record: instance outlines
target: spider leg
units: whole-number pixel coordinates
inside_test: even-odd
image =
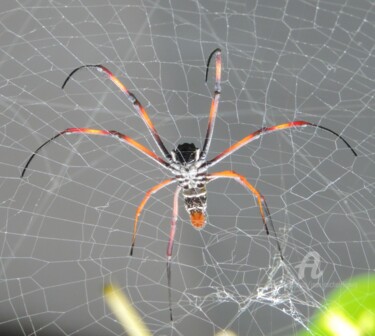
[[[210,62],[212,57],[216,54],[216,61],[215,65],[216,69],[215,78],[214,96],[212,100],[209,117],[208,125],[205,140],[200,158],[201,159],[205,159],[209,149],[211,141],[218,108],[221,90],[220,81],[221,83],[221,68],[222,64],[221,55],[221,49],[217,47],[210,55],[207,62],[206,77],[206,83],[207,81]]]
[[[168,185],[175,182],[175,178],[171,178],[173,179],[167,179],[156,185],[147,191],[142,201],[138,207],[136,213],[134,223],[132,242],[130,252],[130,254],[132,257],[134,248],[137,230],[137,225],[139,217],[144,207],[151,195]]]
[[[173,320],[172,307],[172,303],[171,282],[171,260],[173,245],[176,229],[176,224],[178,217],[178,199],[181,188],[179,185],[176,189],[174,196],[173,211],[172,219],[171,223],[170,234],[167,250],[167,272],[168,290],[169,302],[170,318],[171,322]]]
[[[165,168],[170,169],[170,165],[150,150],[133,139],[127,136],[116,131],[111,131],[94,129],[86,128],[69,128],[64,130],[45,142],[39,147],[33,153],[25,165],[22,172],[21,177],[24,177],[26,171],[31,162],[37,153],[45,146],[59,137],[63,135],[76,134],[76,133],[81,134],[99,135],[112,136],[117,138],[121,141],[126,143],[135,148]]]
[[[250,183],[246,179],[244,176],[240,175],[233,171],[224,171],[220,172],[217,172],[207,175],[209,182],[218,178],[230,178],[235,180],[252,192],[257,199],[258,207],[259,205],[260,212],[265,228],[267,235],[269,235],[269,231],[268,227],[269,225],[272,231],[275,237],[277,246],[281,259],[284,260],[281,248],[272,219],[270,213],[269,209],[265,200],[264,196],[260,194],[258,190]]]
[[[342,140],[355,156],[357,156],[357,154],[347,141],[337,133],[330,129],[319,125],[304,121],[295,121],[293,122],[285,123],[270,127],[265,127],[258,130],[250,134],[230,147],[225,150],[214,158],[208,161],[204,167],[207,168],[211,167],[219,162],[236,151],[254,140],[265,134],[285,129],[291,129],[301,127],[313,127],[322,129],[331,133],[335,135]]]
[[[167,250],[167,255],[169,261],[171,259],[173,246],[174,238],[176,230],[176,224],[178,217],[178,199],[181,188],[179,185],[176,189],[174,196],[173,211],[172,219],[171,222],[170,235]]]
[[[66,79],[63,84],[61,89],[63,89],[71,77],[78,71],[84,68],[94,68],[101,72],[105,73],[112,82],[125,94],[128,99],[132,104],[145,123],[158,147],[163,154],[170,163],[172,158],[161,139],[155,127],[145,109],[133,93],[130,92],[126,87],[110,70],[105,67],[101,65],[83,65],[73,70]]]

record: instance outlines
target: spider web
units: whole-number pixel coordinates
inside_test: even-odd
[[[305,327],[315,311],[320,308],[329,292],[354,275],[374,272],[374,148],[375,9],[372,1],[267,1],[88,1],[2,1],[0,5],[1,44],[1,141],[0,310],[0,328],[8,335],[119,335],[125,332],[104,302],[102,288],[109,282],[117,283],[129,297],[154,335],[212,335],[219,330],[230,329],[240,335],[290,335]],[[280,263],[274,238],[266,236],[254,197],[234,181],[221,179],[208,184],[208,225],[198,232],[190,224],[181,199],[172,264],[172,294],[174,322],[169,322],[166,256],[174,188],[167,187],[149,200],[141,216],[134,256],[128,256],[135,212],[147,189],[169,177],[167,173],[139,153],[110,138],[80,135],[64,136],[44,148],[31,164],[24,179],[19,179],[23,165],[39,145],[67,127],[86,127],[121,131],[156,151],[152,138],[128,101],[110,81],[95,71],[84,70],[76,74],[63,91],[60,86],[71,70],[83,64],[103,64],[116,74],[144,105],[169,150],[186,141],[202,146],[213,89],[213,70],[208,83],[204,84],[205,62],[210,52],[219,46],[223,51],[222,96],[209,157],[213,157],[248,134],[262,127],[297,120],[304,120],[329,127],[342,135],[358,152],[356,159],[342,142],[323,130],[307,128],[281,131],[255,141],[218,164],[210,171],[233,170],[243,175],[266,197],[284,254],[285,262]]]

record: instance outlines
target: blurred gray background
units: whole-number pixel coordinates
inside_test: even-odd
[[[375,185],[374,153],[375,3],[371,1],[243,1],[239,0],[171,1],[0,1],[0,93],[2,109],[0,116],[1,135],[0,156],[1,195],[0,254],[0,331],[7,335],[118,335],[125,333],[103,300],[103,285],[112,282],[120,286],[129,297],[154,335],[211,335],[223,329],[231,329],[239,335],[290,335],[296,333],[322,304],[330,291],[354,275],[372,273],[375,267],[374,249]],[[115,73],[144,105],[169,150],[186,141],[202,146],[213,90],[214,66],[206,85],[204,81],[206,58],[217,46],[223,50],[222,95],[209,158],[259,128],[295,120],[304,120],[326,126],[341,134],[358,152],[356,159],[342,142],[324,130],[308,129],[278,132],[253,142],[216,166],[212,171],[232,169],[245,176],[266,197],[285,256],[285,265],[279,266],[274,238],[266,236],[254,197],[234,181],[218,180],[208,185],[208,224],[203,231],[193,230],[181,199],[172,266],[172,289],[175,324],[169,322],[167,285],[165,264],[174,186],[167,187],[149,200],[141,216],[134,257],[128,257],[135,211],[147,190],[169,176],[151,161],[112,138],[78,135],[64,136],[44,148],[31,164],[25,178],[20,179],[22,168],[35,149],[52,136],[69,127],[87,127],[121,131],[158,152],[147,129],[128,101],[106,77],[93,70],[78,71],[63,91],[60,86],[73,69],[84,64],[103,64]],[[310,252],[319,256],[321,276],[315,280],[307,270],[303,279],[298,278],[298,266]]]

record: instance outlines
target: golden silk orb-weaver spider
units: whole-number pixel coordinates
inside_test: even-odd
[[[197,148],[194,143],[182,143],[169,153],[145,109],[139,101],[113,73],[102,65],[84,65],[73,70],[62,84],[63,89],[71,77],[78,71],[85,68],[93,68],[104,74],[124,93],[146,125],[164,158],[159,157],[156,153],[129,137],[117,131],[86,128],[69,128],[57,134],[36,149],[24,166],[21,177],[23,177],[33,158],[44,146],[63,135],[78,134],[111,136],[136,149],[170,172],[174,177],[163,181],[148,190],[136,211],[134,223],[130,255],[133,254],[137,230],[138,218],[151,195],[171,184],[176,183],[177,185],[174,195],[172,216],[169,239],[167,250],[167,275],[168,281],[170,317],[172,321],[171,286],[171,270],[170,265],[178,215],[178,200],[181,190],[184,200],[185,208],[190,217],[191,224],[197,229],[202,229],[206,223],[207,192],[206,187],[208,183],[220,178],[233,179],[241,184],[251,193],[255,196],[266,233],[269,234],[269,227],[273,231],[281,259],[283,259],[282,252],[266,201],[260,192],[243,176],[233,171],[228,170],[214,173],[208,173],[208,169],[214,166],[225,158],[251,142],[269,133],[286,129],[291,129],[307,127],[315,127],[331,133],[342,140],[355,156],[358,156],[348,142],[337,133],[326,127],[305,121],[294,121],[260,129],[248,135],[212,159],[207,160],[207,156],[211,143],[221,90],[221,70],[222,64],[221,51],[218,47],[209,56],[206,67],[206,83],[211,60],[215,55],[215,80],[214,93],[209,114],[208,125],[204,142],[202,149]]]

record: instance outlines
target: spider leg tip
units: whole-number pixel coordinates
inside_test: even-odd
[[[173,314],[172,307],[169,308],[170,316],[170,321],[173,322]]]
[[[265,230],[267,235],[269,235],[269,230],[265,222]]]
[[[22,172],[20,176],[20,178],[24,178],[25,175],[28,167],[28,164],[26,164],[23,168]]]

